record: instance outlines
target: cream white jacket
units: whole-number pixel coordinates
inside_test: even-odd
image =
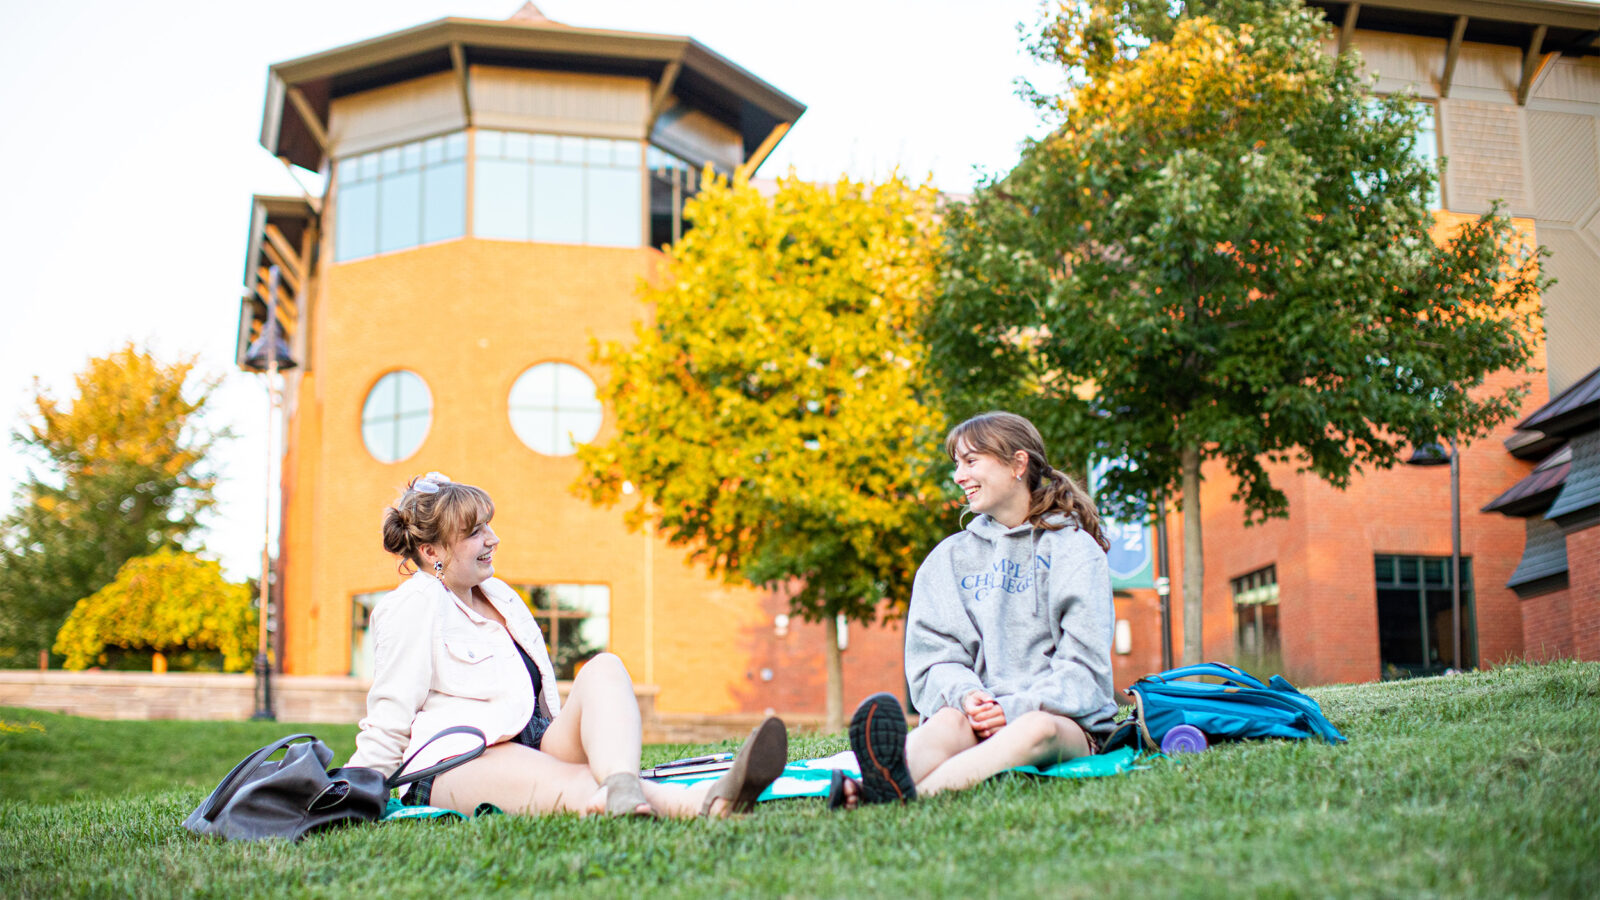
[[[479,586],[506,623],[505,628],[469,609],[435,577],[419,572],[381,599],[374,609],[368,626],[374,649],[374,677],[350,765],[370,767],[391,775],[407,756],[444,728],[465,724],[481,729],[492,746],[519,734],[538,706],[542,715],[554,718],[560,707],[555,675],[539,625],[521,598],[505,582],[491,578]],[[409,768],[412,772],[476,745],[476,739],[452,735],[430,746]],[[539,697],[532,697],[530,678],[513,640],[534,660],[543,678]]]

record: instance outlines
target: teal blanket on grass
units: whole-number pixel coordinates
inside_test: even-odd
[[[841,769],[854,778],[861,777],[857,760],[850,750],[831,757],[795,761],[787,764],[783,775],[763,792],[758,801],[810,797],[827,797],[832,769]],[[1022,765],[1009,771],[1054,778],[1088,778],[1112,776],[1149,767],[1150,755],[1141,757],[1131,746],[1109,752],[1077,758],[1043,769]],[[461,819],[465,817],[455,811],[426,806],[404,807],[397,798],[391,798],[382,818],[383,822],[435,819]],[[719,778],[721,771],[650,779],[665,784],[690,785]],[[479,815],[491,812],[480,808]]]
[[[841,769],[854,778],[860,778],[860,770],[853,752],[846,751],[831,757],[794,761],[787,765],[783,774],[758,799],[763,801],[804,797],[827,797],[832,769]],[[1053,778],[1084,778],[1112,776],[1147,767],[1148,758],[1142,759],[1132,747],[1125,747],[1111,752],[1077,758],[1042,769],[1030,766],[1015,767],[1012,771]],[[687,785],[716,779],[720,772],[653,778],[660,783]]]

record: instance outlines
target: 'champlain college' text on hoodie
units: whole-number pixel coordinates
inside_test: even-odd
[[[1069,518],[1056,513],[1049,521],[1066,525],[1056,530],[1037,529],[1027,523],[1008,529],[982,513],[934,549],[916,573],[908,615],[905,659],[912,701],[921,715],[930,716],[945,706],[959,708],[968,692],[982,689],[996,697],[1009,723],[1028,711],[1041,710],[1076,720],[1088,732],[1109,733],[1116,708],[1112,689],[1111,652],[1115,616],[1107,557],[1098,544]]]

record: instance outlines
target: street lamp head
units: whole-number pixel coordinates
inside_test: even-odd
[[[1426,445],[1418,446],[1413,452],[1410,457],[1405,460],[1405,464],[1409,465],[1426,467],[1448,465],[1450,461],[1450,450],[1438,442],[1433,442]]]
[[[298,364],[292,357],[289,346],[281,331],[273,320],[267,329],[248,346],[242,368],[256,372],[266,372],[269,367],[268,340],[274,342],[273,353],[278,371],[285,371],[296,368]]]

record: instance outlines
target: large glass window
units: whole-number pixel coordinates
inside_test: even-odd
[[[479,129],[475,139],[474,237],[612,246],[638,246],[642,236],[642,143],[635,141],[511,132]]]
[[[466,135],[458,132],[342,159],[338,163],[338,190],[335,258],[340,262],[465,235]]]
[[[658,248],[679,241],[687,227],[682,215],[684,203],[699,191],[699,171],[686,160],[652,146],[647,149],[646,158],[650,187],[650,246]]]
[[[368,679],[372,677],[374,664],[373,649],[370,640],[370,617],[373,608],[386,592],[381,591],[355,594],[352,598],[350,675],[357,678]]]
[[[509,415],[514,432],[529,448],[546,455],[561,456],[574,454],[576,445],[593,440],[603,421],[603,410],[593,381],[581,369],[565,363],[545,362],[534,366],[524,372],[513,385],[509,400]]]
[[[411,371],[397,370],[383,375],[369,392],[363,408],[361,421],[362,435],[367,448],[380,462],[393,463],[411,456],[421,445],[431,422],[431,394],[422,379]]]
[[[1396,678],[1440,673],[1449,668],[1463,669],[1475,666],[1476,653],[1471,558],[1461,559],[1460,617],[1462,661],[1453,660],[1451,558],[1377,555],[1375,561],[1380,658],[1383,678]]]
[[[1439,180],[1441,173],[1439,167],[1439,141],[1437,127],[1436,107],[1433,103],[1419,100],[1416,104],[1421,114],[1421,118],[1412,151],[1413,157],[1423,161],[1434,174],[1436,179],[1433,187],[1426,199],[1430,209],[1438,209],[1442,207]]]
[[[1270,566],[1231,580],[1231,591],[1235,607],[1237,652],[1247,667],[1281,667],[1282,661],[1278,658],[1281,652],[1279,625],[1279,592],[1275,566]]]
[[[607,650],[609,643],[609,611],[610,591],[607,585],[579,584],[551,584],[543,585],[517,584],[512,586],[534,614],[543,632],[558,679],[570,680],[588,659]]]

